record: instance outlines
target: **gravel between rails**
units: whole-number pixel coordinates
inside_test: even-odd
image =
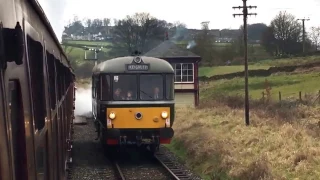
[[[87,119],[87,125],[74,125],[73,144],[72,157],[73,161],[71,171],[71,178],[69,179],[76,180],[99,180],[112,179],[116,179],[114,175],[114,171],[110,162],[106,157],[102,150],[102,148],[98,141],[94,140],[97,136],[92,119]]]
[[[127,180],[174,180],[166,169],[149,154],[146,154],[145,151],[141,150],[131,149],[130,153],[126,153],[126,152],[121,155],[121,158],[117,158],[118,164],[119,165],[122,172],[126,179]]]

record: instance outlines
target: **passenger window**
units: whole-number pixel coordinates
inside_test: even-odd
[[[104,100],[109,100],[110,98],[110,89],[111,91],[110,76],[108,75],[101,75],[101,92],[102,96],[101,99]]]
[[[29,57],[28,56],[30,73],[31,83],[31,89],[33,99],[32,99],[34,118],[36,129],[40,130],[44,127],[45,123],[46,111],[45,92],[44,85],[44,79],[43,52],[43,48],[40,42],[35,41],[29,36],[27,36],[28,47]]]
[[[55,60],[54,56],[48,52],[46,52],[47,56],[48,71],[49,87],[50,99],[50,103],[51,109],[55,109],[56,104],[56,100],[55,93],[56,95],[55,88],[55,64],[54,60]]]
[[[113,78],[113,99],[116,100],[136,100],[137,98],[137,76],[135,75],[114,75]]]
[[[158,74],[156,75],[140,75],[140,99],[143,100],[162,100],[164,97],[164,85],[163,76]]]

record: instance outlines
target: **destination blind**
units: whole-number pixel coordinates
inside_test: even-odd
[[[127,66],[127,70],[130,71],[148,71],[149,69],[149,64],[128,64]]]

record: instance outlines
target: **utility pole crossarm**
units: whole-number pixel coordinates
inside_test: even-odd
[[[305,53],[305,21],[309,21],[311,19],[307,18],[301,18],[303,19],[298,19],[296,20],[301,20],[302,21],[303,31],[303,38],[302,36],[303,40],[303,53]]]
[[[235,6],[231,8],[235,9],[241,9],[245,7],[243,6]],[[255,8],[256,10],[257,6],[246,6],[247,9],[250,9]]]

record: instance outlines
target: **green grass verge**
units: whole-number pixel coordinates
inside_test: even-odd
[[[278,98],[280,91],[283,98],[288,97],[299,97],[299,90],[303,93],[317,93],[320,89],[319,78],[320,80],[320,72],[312,72],[305,74],[290,74],[274,75],[267,77],[249,77],[249,92],[251,97],[255,99],[262,97],[262,93],[266,87],[265,80],[268,80],[269,84],[271,88],[271,98]],[[244,93],[244,78],[236,78],[229,80],[220,80],[214,81],[200,88],[200,95],[202,99],[210,98],[215,94],[227,94],[234,95],[238,94],[243,95]]]

